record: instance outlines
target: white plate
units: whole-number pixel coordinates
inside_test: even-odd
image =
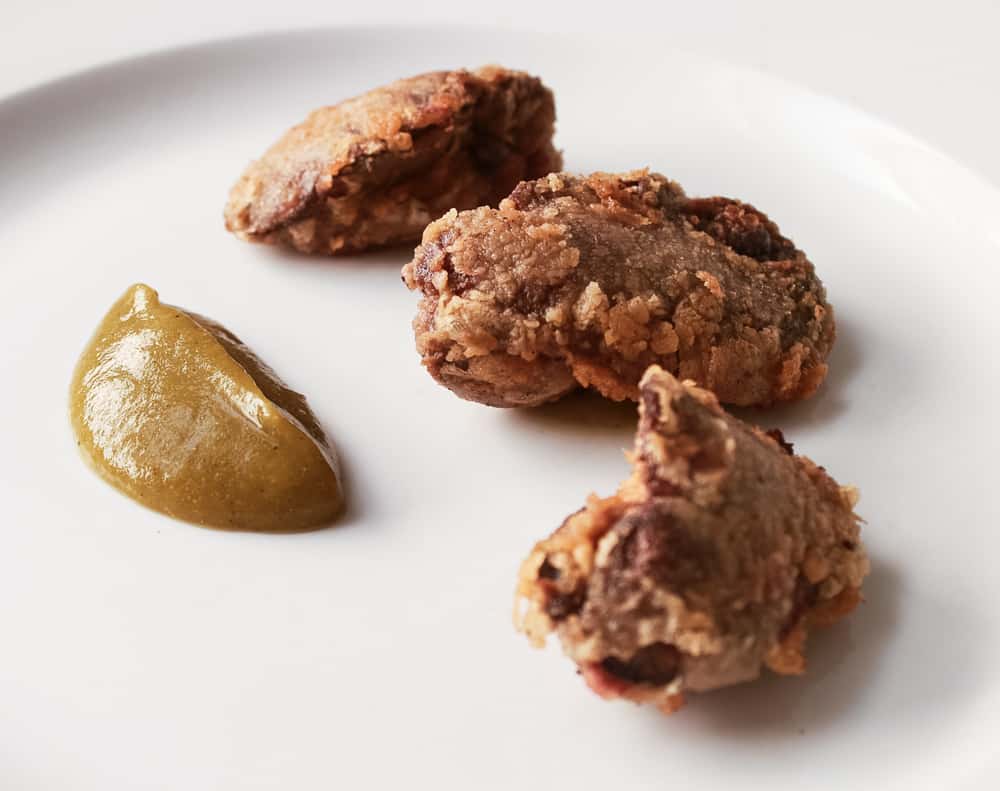
[[[382,30],[275,35],[153,55],[73,77],[0,103],[0,256],[2,284],[4,454],[0,466],[0,786],[14,789],[129,789],[496,788],[987,789],[999,784],[1000,662],[995,408],[1000,197],[977,178],[920,143],[850,108],[744,69],[696,59],[654,41],[593,42],[490,31]],[[757,414],[843,481],[859,485],[873,567],[865,604],[852,618],[811,641],[810,673],[701,696],[674,718],[593,697],[555,646],[535,652],[510,627],[511,596],[519,560],[592,490],[609,493],[628,470],[621,454],[635,426],[632,410],[584,397],[534,411],[498,411],[459,400],[433,383],[418,365],[409,325],[417,299],[398,282],[406,250],[332,261],[310,260],[238,242],[223,231],[220,208],[245,163],[310,109],[418,71],[492,61],[539,72],[557,92],[560,144],[569,170],[624,169],[648,164],[682,182],[691,194],[740,196],[769,212],[816,263],[838,312],[840,335],[826,386],[807,404]],[[65,415],[67,379],[81,346],[112,301],[135,280],[151,283],[165,299],[226,323],[310,399],[347,461],[351,505],[342,527],[304,536],[245,535],[198,529],[148,512],[105,486],[77,459]]]

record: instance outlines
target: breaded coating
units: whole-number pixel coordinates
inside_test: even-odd
[[[812,265],[766,216],[749,205],[725,198],[692,199],[666,177],[643,170],[619,175],[596,173],[585,177],[561,173],[521,184],[496,208],[449,213],[428,227],[412,261],[402,270],[405,284],[424,293],[414,323],[418,351],[433,377],[463,398],[495,406],[531,406],[556,399],[580,385],[593,387],[612,400],[637,399],[639,377],[653,363],[713,391],[723,403],[761,405],[809,397],[823,381],[835,332],[833,313]]]
[[[292,128],[258,160],[250,165],[231,191],[225,211],[226,228],[245,240],[288,246],[306,253],[334,254],[418,241],[426,224],[451,208],[465,209],[498,202],[522,179],[539,177],[561,167],[561,156],[552,144],[555,116],[553,93],[535,77],[490,65],[475,71],[433,72],[401,80],[333,106],[313,111],[304,122]]]
[[[767,434],[725,413],[713,395],[653,365],[640,382],[640,416],[633,454],[634,472],[613,497],[593,497],[548,538],[538,544],[521,568],[515,621],[537,646],[554,630],[590,687],[599,695],[655,704],[668,713],[682,705],[684,691],[704,691],[755,679],[763,666],[782,674],[803,673],[806,628],[839,620],[856,606],[870,564],[859,538],[859,519],[852,511],[857,491],[839,485],[810,459],[795,455],[778,431]]]

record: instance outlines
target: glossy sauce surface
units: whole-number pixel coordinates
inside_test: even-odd
[[[102,478],[143,505],[192,523],[223,529],[277,532],[305,531],[329,524],[344,506],[336,455],[303,396],[291,390],[233,334],[214,321],[160,302],[156,291],[140,283],[130,288],[111,308],[81,356],[74,373],[70,393],[70,413],[79,448]]]

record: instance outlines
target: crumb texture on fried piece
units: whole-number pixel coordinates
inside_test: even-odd
[[[555,117],[554,96],[536,77],[490,65],[475,71],[433,72],[401,80],[344,102],[312,112],[304,122],[292,128],[258,160],[252,163],[233,187],[224,214],[227,229],[247,240],[283,245],[308,253],[335,254],[418,240],[426,224],[451,208],[465,209],[499,202],[520,180],[534,178],[560,168],[562,158],[552,144]]]
[[[405,284],[423,293],[414,325],[418,351],[431,375],[459,396],[495,406],[535,405],[556,399],[582,384],[616,400],[637,399],[639,378],[652,363],[713,391],[725,404],[762,405],[808,397],[821,385],[835,332],[833,313],[811,263],[766,216],[749,205],[723,197],[690,199],[676,183],[646,170],[616,175],[597,173],[585,177],[558,173],[520,184],[499,207],[450,213],[428,226],[411,262],[402,270]]]
[[[590,687],[603,697],[622,697],[673,711],[681,705],[684,693],[705,691],[757,678],[763,665],[780,674],[803,673],[806,630],[810,625],[831,623],[855,608],[869,563],[859,536],[859,518],[853,513],[856,491],[839,485],[810,459],[795,455],[778,432],[765,433],[725,413],[713,395],[653,365],[640,382],[640,419],[633,452],[634,472],[613,497],[593,498],[536,547],[521,567],[515,615],[519,627],[539,646],[554,631]]]

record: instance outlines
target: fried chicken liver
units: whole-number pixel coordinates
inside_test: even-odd
[[[243,239],[291,247],[306,253],[334,254],[419,240],[426,223],[452,208],[464,209],[498,202],[522,179],[539,177],[561,167],[561,156],[551,143],[555,117],[553,94],[535,77],[493,66],[473,71],[432,72],[399,81],[310,114],[304,122],[292,128],[243,174],[231,191],[225,211],[226,227]]]
[[[539,543],[522,566],[518,590],[518,625],[538,646],[554,631],[590,687],[601,696],[655,704],[669,714],[682,704],[685,691],[700,692],[755,679],[763,665],[780,674],[803,673],[806,628],[839,620],[856,606],[869,563],[859,538],[859,519],[853,512],[856,490],[840,486],[810,459],[794,455],[779,433],[766,434],[725,413],[713,395],[653,365],[640,383],[640,418],[634,449],[634,472],[615,495],[601,500],[594,496],[547,539]]]
[[[423,294],[414,324],[417,348],[430,374],[461,397],[495,406],[531,406],[554,400],[581,385],[593,387],[611,399],[637,399],[641,373],[653,363],[713,391],[721,401],[738,405],[763,405],[809,397],[822,382],[835,333],[833,313],[811,263],[764,214],[744,203],[726,198],[688,198],[679,185],[657,173],[639,172],[578,176],[560,173],[521,183],[499,207],[451,212],[428,226],[411,262],[403,270],[404,283]]]

